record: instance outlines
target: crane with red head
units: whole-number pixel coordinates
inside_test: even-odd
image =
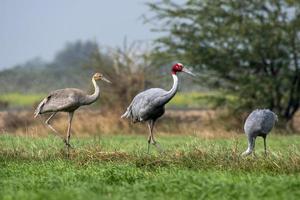
[[[149,130],[148,143],[148,152],[149,154],[150,144],[152,144],[161,150],[159,144],[155,141],[153,133],[153,128],[157,119],[163,115],[165,111],[165,106],[175,95],[178,89],[178,80],[177,73],[182,72],[186,73],[190,75],[195,76],[194,74],[181,63],[177,63],[172,66],[171,72],[173,79],[173,84],[172,88],[168,91],[160,88],[154,88],[148,89],[136,95],[133,99],[131,103],[128,107],[126,111],[120,118],[130,118],[134,122],[147,122]]]

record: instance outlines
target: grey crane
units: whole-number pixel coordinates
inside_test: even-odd
[[[94,93],[90,95],[87,94],[81,90],[74,88],[68,88],[56,90],[50,93],[47,97],[43,99],[37,107],[34,113],[35,119],[39,115],[46,113],[52,113],[49,118],[45,122],[45,124],[58,136],[62,138],[68,150],[68,154],[69,154],[71,126],[72,121],[74,112],[77,109],[81,106],[91,104],[96,101],[99,97],[100,93],[100,89],[96,82],[96,81],[101,80],[105,81],[109,83],[111,82],[100,73],[95,73],[92,78],[92,82],[94,87]],[[58,112],[68,112],[69,116],[67,134],[67,138],[61,137],[59,133],[51,126],[50,121]]]
[[[275,121],[278,121],[278,118],[276,114],[268,109],[257,109],[250,113],[250,114],[247,118],[244,125],[244,131],[248,138],[248,146],[247,150],[241,155],[247,155],[251,154],[254,150],[256,137],[259,136],[263,137],[264,141],[264,147],[265,155],[267,154],[266,147],[266,138],[272,129],[275,123]]]
[[[176,74],[178,72],[183,72],[195,76],[192,72],[184,67],[181,63],[177,63],[172,66],[171,72],[173,79],[173,84],[172,88],[168,91],[160,88],[152,88],[144,91],[136,95],[133,99],[131,103],[128,107],[126,111],[120,118],[130,118],[134,122],[147,122],[149,130],[148,143],[148,152],[149,154],[150,144],[151,142],[155,146],[161,151],[161,150],[158,144],[155,140],[153,134],[153,128],[155,124],[156,120],[164,114],[165,110],[164,106],[173,98],[177,91],[178,87],[178,78]]]

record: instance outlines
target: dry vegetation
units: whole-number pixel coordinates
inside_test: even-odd
[[[231,138],[243,133],[243,126],[239,122],[244,119],[226,118],[224,113],[223,115],[217,114],[221,111],[205,110],[167,110],[166,113],[157,123],[156,130],[159,134],[175,134],[196,135],[205,138]],[[107,110],[98,111],[86,108],[82,108],[75,113],[72,129],[72,135],[80,136],[85,136],[109,134],[139,134],[148,135],[146,124],[142,123],[132,123],[128,120],[120,119],[120,116],[123,111],[116,112],[116,111],[111,112]],[[42,123],[47,119],[48,115],[44,115],[36,119],[33,118],[32,111],[12,112],[0,112],[0,129],[2,133],[9,133],[17,135],[46,136],[52,132]],[[67,126],[67,113],[59,113],[52,121],[54,127],[58,129],[61,134],[65,133]],[[297,125],[300,118],[300,114],[299,112],[293,122]],[[298,125],[294,127],[300,128]],[[280,130],[275,131],[279,132]]]
[[[198,135],[205,138],[224,137],[231,137],[242,131],[241,129],[224,129],[224,123],[220,124],[220,121],[216,114],[216,111],[206,110],[192,110],[188,111],[172,110],[167,110],[165,116],[157,122],[156,130],[161,134],[179,134]],[[107,134],[147,134],[147,128],[145,123],[133,123],[125,119],[120,119],[121,112],[97,111],[84,108],[76,112],[75,115],[72,128],[72,134],[78,136],[83,136]],[[3,133],[12,133],[18,135],[46,136],[51,132],[43,123],[49,115],[44,115],[33,120],[32,112],[26,111],[20,112],[4,112],[0,113],[0,128]],[[52,120],[54,127],[58,129],[61,134],[65,133],[67,126],[67,113],[60,113]]]

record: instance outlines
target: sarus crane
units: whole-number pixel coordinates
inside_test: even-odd
[[[266,145],[266,138],[272,129],[275,123],[275,121],[278,121],[278,118],[276,114],[268,109],[257,109],[250,113],[250,114],[247,118],[244,125],[244,130],[246,135],[248,139],[248,146],[247,150],[241,154],[245,156],[251,154],[254,150],[256,137],[259,136],[263,137],[264,141],[264,147],[265,155],[267,154]]]
[[[46,113],[52,113],[50,117],[45,121],[45,124],[58,136],[62,138],[64,143],[67,147],[69,156],[70,139],[71,135],[71,127],[74,111],[80,107],[80,106],[92,104],[94,102],[99,98],[100,94],[100,89],[96,81],[101,80],[110,83],[112,83],[100,73],[95,73],[92,78],[92,82],[94,87],[94,93],[90,95],[87,94],[83,91],[79,89],[73,88],[68,88],[56,90],[50,93],[47,97],[43,99],[37,107],[34,113],[35,119],[39,115]],[[50,121],[58,112],[67,112],[69,115],[67,134],[66,138],[63,137],[51,126]]]
[[[131,103],[128,107],[126,111],[120,118],[130,118],[134,122],[147,122],[149,130],[148,143],[148,147],[147,151],[149,154],[150,147],[150,143],[157,147],[161,151],[159,144],[155,141],[153,133],[153,128],[157,119],[163,115],[165,111],[165,105],[173,98],[177,91],[178,87],[178,81],[177,72],[184,72],[191,75],[195,76],[194,74],[180,63],[177,63],[172,66],[171,72],[173,79],[173,84],[172,88],[168,91],[160,88],[152,88],[144,91],[136,95],[133,99]]]

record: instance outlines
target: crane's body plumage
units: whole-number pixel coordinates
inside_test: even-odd
[[[251,113],[246,120],[244,127],[244,130],[247,135],[254,136],[259,136],[268,135],[271,130],[273,127],[277,118],[276,114],[271,111],[267,109],[262,109],[264,110],[256,110]]]
[[[136,95],[129,106],[128,107],[126,111],[121,117],[124,118],[124,117],[129,118],[134,122],[142,122],[151,120],[155,121],[164,114],[165,110],[164,106],[167,103],[171,100],[176,93],[178,88],[178,78],[175,73],[172,75],[173,79],[173,84],[172,88],[168,91],[165,90],[160,88],[152,88],[144,91]]]
[[[84,105],[88,105],[96,101],[99,97],[100,93],[100,89],[95,80],[103,80],[107,82],[110,82],[99,73],[95,73],[92,79],[92,82],[95,90],[93,94],[89,95],[81,90],[74,88],[68,88],[56,90],[49,93],[40,103],[35,110],[34,117],[46,113],[52,113],[50,117],[45,122],[48,127],[56,134],[61,137],[57,131],[50,125],[50,120],[54,117],[57,112],[69,112],[69,121],[67,135],[67,139],[62,138],[68,149],[69,152],[70,143],[69,145],[71,127],[74,111],[80,107]]]
[[[167,91],[159,88],[151,88],[136,95],[132,101],[126,112],[126,117],[131,119],[134,122],[141,122],[159,118],[163,115],[165,111],[164,106],[166,102],[161,100],[161,96],[162,97],[167,94]]]
[[[248,138],[248,149],[242,154],[246,155],[251,154],[254,149],[255,144],[255,140],[257,136],[260,136],[264,138],[265,152],[266,150],[266,141],[265,141],[267,136],[275,125],[275,121],[278,121],[278,118],[276,114],[268,109],[257,109],[252,112],[247,118],[244,125],[244,131]]]
[[[37,108],[35,114],[42,114],[50,112],[60,112],[58,111],[65,112],[72,112],[79,108],[81,106],[86,105],[93,102],[87,102],[87,99],[88,95],[84,92],[81,90],[74,88],[66,88],[64,89],[60,89],[52,92],[45,98],[42,101]],[[100,92],[99,90],[99,95],[98,93],[96,100],[95,98],[96,101],[99,96]]]

